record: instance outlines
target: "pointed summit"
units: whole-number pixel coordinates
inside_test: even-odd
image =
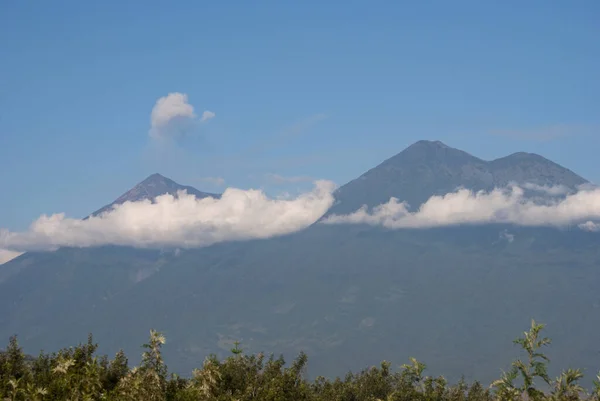
[[[400,167],[408,164],[421,163],[431,164],[432,163],[448,163],[452,165],[470,163],[485,163],[484,161],[473,156],[461,150],[453,148],[440,141],[421,140],[406,148],[405,150],[383,162],[380,166],[393,166]]]
[[[99,214],[109,209],[114,205],[118,204],[122,204],[128,201],[133,202],[148,199],[152,200],[161,195],[166,194],[176,195],[178,191],[184,190],[189,194],[193,195],[200,199],[207,197],[220,197],[219,194],[206,193],[198,190],[194,187],[181,185],[170,179],[158,173],[154,173],[117,198],[116,200],[93,213],[94,216]]]
[[[409,149],[415,147],[431,147],[444,148],[448,148],[449,146],[438,140],[420,140],[406,148]]]
[[[140,183],[143,183],[155,181],[168,180],[168,178],[167,178],[162,175],[158,173],[154,173],[149,176],[144,180]]]
[[[486,162],[463,151],[451,147],[440,141],[420,140],[347,184],[339,188],[336,194],[336,204],[330,209],[329,213],[342,214],[350,213],[365,205],[372,207],[388,202],[392,196],[408,203],[414,209],[433,195],[451,192],[461,185],[469,187],[485,185],[487,188],[493,182],[493,178],[486,167]]]

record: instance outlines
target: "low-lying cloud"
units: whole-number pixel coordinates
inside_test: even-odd
[[[382,226],[388,228],[423,228],[464,224],[502,223],[529,226],[565,226],[578,224],[580,228],[592,231],[599,225],[593,221],[600,219],[600,188],[591,188],[583,189],[559,199],[552,199],[542,202],[525,197],[523,188],[516,186],[485,192],[474,192],[464,189],[441,196],[433,196],[415,212],[409,212],[407,204],[392,197],[389,202],[378,206],[370,210],[364,207],[351,214],[329,216],[324,222],[329,224],[358,223]],[[558,190],[549,192],[563,193]]]
[[[174,196],[167,194],[159,196],[153,201],[126,202],[98,216],[84,220],[68,218],[63,214],[45,215],[36,220],[27,232],[12,232],[0,229],[0,249],[15,251],[53,250],[62,247],[86,247],[108,245],[116,245],[140,247],[171,247],[186,248],[207,246],[221,241],[266,238],[296,232],[316,222],[333,204],[334,183],[327,181],[316,181],[313,190],[291,199],[270,199],[261,190],[226,189],[219,199],[210,198],[198,199],[184,192]]]
[[[536,184],[530,183],[525,183],[522,187],[525,189],[530,190],[535,192],[539,192],[547,195],[554,196],[566,195],[567,194],[575,192],[568,187],[564,185],[548,186],[544,186]]]
[[[194,108],[188,101],[188,95],[177,92],[173,92],[157,100],[151,112],[151,127],[149,133],[150,137],[157,139],[162,139],[178,137],[184,135],[195,127],[199,123],[204,123],[215,117],[215,113],[207,110],[203,112],[200,118],[196,115]]]
[[[270,198],[259,190],[226,189],[219,199],[212,198],[198,199],[184,192],[175,196],[164,194],[151,201],[126,202],[98,216],[84,220],[68,218],[63,214],[43,215],[33,223],[27,232],[13,232],[0,229],[0,264],[24,251],[50,250],[62,247],[84,247],[114,245],[155,248],[165,247],[182,248],[201,247],[224,241],[266,238],[292,233],[303,229],[319,220],[333,204],[335,185],[329,181],[316,181],[312,190],[295,197]],[[370,210],[364,207],[349,215],[331,215],[322,222],[326,224],[348,224],[355,223],[377,225],[392,229],[407,228],[426,228],[451,225],[500,223],[527,226],[575,226],[588,232],[600,232],[600,188],[587,187],[559,198],[547,198],[542,202],[537,198],[526,197],[523,187],[511,186],[487,192],[474,192],[464,189],[441,196],[433,196],[415,212],[409,212],[407,204],[395,198]],[[505,239],[512,241],[514,236],[507,234]],[[563,193],[553,189],[550,193]]]

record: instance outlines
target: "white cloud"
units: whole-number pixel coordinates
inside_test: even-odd
[[[17,252],[9,250],[4,249],[0,249],[0,265],[1,265],[21,255],[23,253],[21,252]]]
[[[207,111],[204,111],[201,118],[201,122],[204,122],[209,120],[215,117],[216,115],[214,112],[206,110]]]
[[[151,113],[151,123],[153,127],[164,125],[174,118],[179,117],[195,118],[196,117],[193,106],[188,103],[188,96],[185,94],[174,92],[158,99]]]
[[[329,216],[324,223],[363,223],[391,228],[420,228],[464,224],[505,223],[528,226],[565,226],[600,217],[600,189],[596,188],[580,190],[576,193],[567,195],[564,199],[541,203],[524,197],[524,190],[519,187],[514,186],[487,192],[474,192],[464,189],[441,196],[433,196],[415,212],[409,212],[406,204],[393,197],[388,203],[377,206],[370,211],[364,207],[348,215]]]
[[[308,182],[313,180],[313,178],[306,176],[284,176],[277,174],[269,173],[265,175],[265,179],[269,182],[273,184],[279,184],[277,185],[292,183]]]
[[[177,92],[173,92],[157,100],[151,112],[151,126],[149,134],[152,138],[157,139],[179,136],[192,129],[198,121],[198,117],[195,112],[194,108],[188,101],[188,95]],[[201,123],[205,122],[215,117],[215,113],[210,111],[204,111],[199,121]]]
[[[181,191],[177,196],[161,195],[154,201],[127,202],[99,216],[84,220],[68,218],[63,214],[43,215],[26,232],[12,232],[0,229],[0,263],[25,251],[48,250],[64,247],[83,247],[109,245],[186,248],[206,246],[223,241],[273,237],[299,231],[319,220],[332,205],[335,185],[328,181],[316,181],[313,190],[294,197],[269,198],[261,190],[226,189],[220,199],[206,198],[200,200]],[[528,226],[561,226],[576,225],[583,230],[600,232],[600,188],[587,188],[561,198],[542,203],[524,196],[524,190],[518,185],[486,192],[474,192],[463,189],[441,196],[433,196],[415,212],[409,212],[406,204],[395,198],[370,210],[364,207],[348,215],[329,216],[324,223],[363,223],[391,228],[422,228],[462,224],[507,223]],[[506,231],[500,237],[512,242],[514,236]]]
[[[127,202],[99,216],[83,220],[68,218],[63,214],[44,215],[34,222],[27,232],[11,232],[0,229],[0,248],[16,251],[47,250],[62,247],[82,247],[108,245],[118,245],[142,247],[159,247],[168,246],[180,248],[205,246],[222,241],[272,237],[298,231],[317,221],[333,203],[334,183],[327,181],[316,181],[314,189],[289,200],[270,199],[262,191],[228,188],[220,199],[206,198],[200,200],[183,192],[176,197],[167,194],[158,197],[154,203],[149,201]]]
[[[600,223],[597,223],[590,220],[591,221],[586,221],[585,223],[579,224],[579,228],[585,231],[596,232],[600,232]]]
[[[503,230],[499,235],[500,239],[505,239],[510,243],[514,242],[515,236],[515,235],[508,232],[508,230]]]

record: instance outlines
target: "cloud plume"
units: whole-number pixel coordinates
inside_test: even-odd
[[[560,199],[547,200],[543,202],[526,198],[522,187],[513,186],[486,192],[474,192],[464,189],[441,196],[433,196],[415,212],[409,212],[407,204],[392,197],[389,202],[378,206],[370,210],[364,207],[351,214],[329,216],[324,222],[329,224],[344,223],[359,223],[383,226],[389,228],[423,228],[463,224],[503,223],[528,226],[566,226],[576,224],[585,224],[579,227],[592,232],[598,225],[592,221],[600,219],[600,188],[583,189]],[[549,192],[561,192],[558,190]]]
[[[204,111],[199,120],[194,108],[188,101],[188,95],[177,92],[173,92],[157,100],[151,112],[151,127],[148,135],[155,139],[163,139],[181,136],[195,127],[199,123],[203,123],[215,117],[215,113],[211,111]]]
[[[271,237],[299,231],[318,220],[332,204],[335,185],[328,181],[316,181],[313,190],[291,199],[270,199],[262,191],[228,188],[219,199],[210,198],[198,199],[181,191],[177,196],[165,194],[158,197],[153,201],[126,202],[98,216],[83,220],[68,218],[63,214],[44,215],[34,222],[27,232],[11,232],[0,229],[0,249],[19,251],[50,250],[62,247],[84,247],[108,245],[117,245],[141,247],[201,247],[224,241]]]

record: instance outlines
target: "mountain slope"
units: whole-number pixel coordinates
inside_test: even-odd
[[[526,228],[482,227],[387,231],[372,228],[319,226],[295,235],[267,240],[225,244],[197,250],[183,250],[179,254],[118,248],[66,249],[45,256],[43,263],[35,263],[8,282],[0,285],[0,338],[18,333],[27,352],[34,353],[41,348],[50,350],[83,340],[90,330],[108,353],[123,347],[134,362],[139,361],[139,346],[150,328],[162,329],[169,339],[164,351],[167,362],[176,372],[187,372],[211,352],[226,356],[233,340],[240,340],[247,351],[284,353],[289,359],[303,349],[310,357],[309,375],[341,375],[390,357],[396,366],[412,355],[427,363],[431,372],[456,380],[460,374],[486,381],[496,378],[498,366],[507,367],[516,350],[511,345],[512,336],[533,317],[546,323],[554,341],[549,353],[555,365],[595,368],[600,350],[597,343],[599,297],[595,288],[600,280],[600,236],[589,233]],[[502,238],[503,229],[509,229],[513,242]]]
[[[434,195],[442,195],[454,191],[460,186],[473,190],[488,190],[514,182],[520,184],[528,183],[543,186],[562,186],[572,189],[588,181],[569,170],[538,155],[525,153],[518,153],[499,159],[487,162],[458,149],[451,148],[439,141],[422,141],[415,143],[400,153],[386,160],[379,165],[338,189],[336,193],[336,203],[327,214],[347,214],[355,211],[363,205],[373,207],[386,202],[392,197],[407,201],[413,210]]]

